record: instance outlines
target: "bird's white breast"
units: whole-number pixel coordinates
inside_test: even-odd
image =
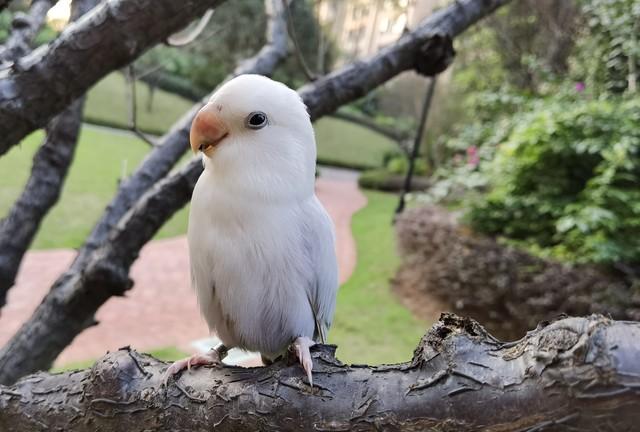
[[[257,202],[229,194],[225,188],[217,187],[209,172],[204,171],[194,190],[190,213],[188,234],[193,284],[196,290],[201,310],[211,330],[216,332],[226,345],[259,351],[266,355],[278,353],[297,336],[313,337],[314,323],[306,291],[306,286],[314,281],[313,265],[304,251],[301,202],[292,202],[275,205]]]

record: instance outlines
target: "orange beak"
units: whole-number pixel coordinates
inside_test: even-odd
[[[211,156],[216,146],[229,134],[229,130],[227,126],[220,118],[215,107],[208,103],[197,113],[193,121],[190,133],[190,141],[191,147],[194,153],[201,151],[207,156]]]

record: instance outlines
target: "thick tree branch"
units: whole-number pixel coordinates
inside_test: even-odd
[[[94,313],[110,296],[121,295],[133,285],[127,274],[142,245],[146,243],[171,215],[187,203],[191,195],[192,186],[202,169],[200,161],[195,161],[156,184],[159,169],[150,162],[156,157],[160,166],[167,165],[167,153],[177,152],[175,161],[188,146],[188,124],[185,120],[195,113],[197,106],[174,127],[175,137],[165,148],[156,147],[140,168],[142,174],[135,176],[136,180],[125,186],[128,191],[124,195],[134,200],[116,198],[117,205],[126,204],[125,209],[133,207],[111,232],[109,242],[101,244],[112,226],[113,219],[101,226],[101,234],[92,234],[87,243],[100,247],[90,246],[85,254],[81,253],[71,269],[62,276],[31,317],[0,352],[0,383],[10,383],[28,373],[48,368],[59,353],[83,330],[94,323]],[[369,61],[345,68],[300,89],[299,93],[308,107],[312,118],[316,119],[329,112],[336,98],[342,103],[348,103],[382,81],[414,66],[416,54],[422,52],[421,47],[435,38],[441,40],[440,32],[457,34],[480,18],[484,14],[488,14],[508,0],[460,0],[422,23],[415,32],[410,33]],[[263,57],[259,55],[244,66],[260,68],[259,63],[273,61],[270,57]],[[143,198],[132,204],[152,184],[156,185]],[[337,94],[340,88],[346,89],[344,93]]]
[[[3,69],[11,66],[14,60],[25,55],[31,51],[31,45],[37,34],[45,22],[46,14],[53,4],[52,0],[34,0],[31,4],[28,14],[19,12],[13,17],[11,31],[7,40],[4,45],[0,48],[0,68]]]
[[[151,357],[125,348],[105,356],[90,369],[55,375],[41,373],[27,377],[11,387],[0,387],[0,429],[9,432],[44,430],[86,431],[105,430],[151,430],[194,431],[321,430],[359,431],[377,430],[468,431],[633,431],[640,420],[640,323],[612,321],[597,315],[586,318],[566,318],[536,329],[516,343],[501,343],[491,336],[477,322],[444,313],[439,322],[422,338],[410,363],[382,366],[345,366],[334,357],[333,347],[324,345],[314,349],[314,388],[310,388],[299,365],[280,361],[268,367],[249,368],[233,367],[202,368],[183,373],[166,387],[161,385],[165,364]]]
[[[115,0],[104,2],[89,14],[77,22],[68,26],[54,42],[17,61],[12,69],[0,73],[0,156],[30,132],[45,125],[47,121],[60,112],[72,101],[82,95],[101,78],[110,72],[128,64],[149,48],[183,27],[210,8],[220,5],[224,0],[186,0],[177,2],[169,0]]]
[[[5,305],[7,291],[13,286],[22,259],[37,232],[42,221],[59,198],[65,178],[74,155],[80,129],[85,97],[81,97],[50,122],[45,129],[46,135],[42,145],[33,158],[31,173],[24,190],[18,199],[10,209],[6,218],[0,221],[0,309]],[[31,28],[32,33],[21,32],[23,46],[16,43],[10,51],[11,56],[23,55],[30,50],[29,46],[38,29]],[[74,0],[72,7],[72,19],[82,16],[97,4],[99,0]],[[50,2],[35,1],[31,7],[33,18],[39,13],[44,17],[49,7],[42,4]],[[5,60],[10,61],[15,57],[5,57]],[[14,32],[10,38],[16,37]]]

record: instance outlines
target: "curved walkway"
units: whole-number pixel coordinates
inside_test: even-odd
[[[128,344],[142,351],[173,346],[192,353],[191,342],[208,336],[208,329],[199,314],[195,296],[189,285],[189,269],[186,237],[153,241],[143,248],[139,258],[132,268],[132,276],[136,284],[124,298],[111,298],[97,313],[98,325],[85,331],[61,354],[56,363],[61,364],[100,357],[108,350],[115,350]],[[10,290],[7,305],[2,309],[0,317],[0,347],[5,343],[31,314],[57,276],[68,267],[76,253],[71,250],[30,251],[25,257],[14,288]],[[357,186],[357,173],[331,168],[321,168],[321,176],[317,183],[317,194],[336,224],[337,248],[341,283],[347,280],[355,268],[356,250],[350,227],[352,215],[366,204],[366,199]]]

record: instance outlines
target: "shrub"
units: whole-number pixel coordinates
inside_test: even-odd
[[[491,191],[473,203],[467,216],[468,220],[475,229],[486,233],[506,236],[545,254],[577,262],[613,263],[618,262],[640,262],[640,159],[640,100],[583,101],[551,100],[539,104],[529,113],[520,117],[519,125],[514,128],[504,143],[498,146],[494,159],[487,166],[486,171]]]

